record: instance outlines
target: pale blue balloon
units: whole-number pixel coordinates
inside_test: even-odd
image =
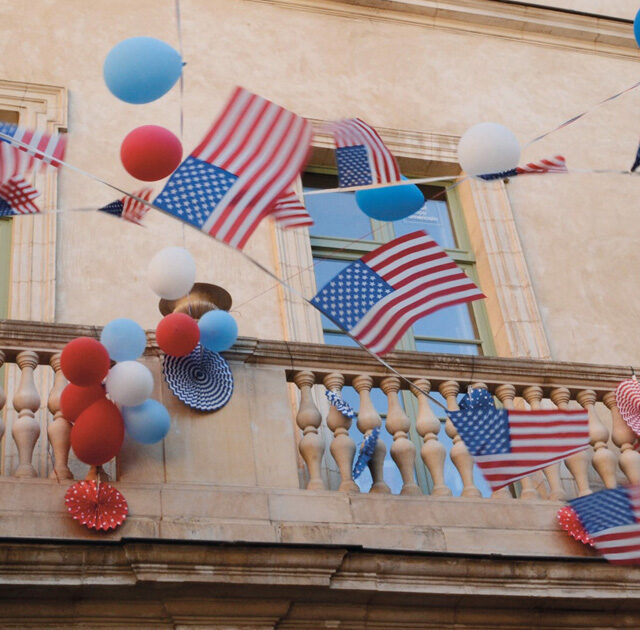
[[[126,430],[132,439],[144,444],[152,444],[161,441],[167,434],[170,428],[171,419],[168,411],[164,405],[157,401],[152,399],[148,399],[140,405],[131,407],[122,407],[122,413]]]
[[[206,348],[215,352],[222,352],[232,347],[236,340],[238,335],[238,329],[236,321],[228,312],[221,310],[213,310],[204,314],[200,319],[198,323],[200,331],[200,342]]]
[[[141,356],[145,349],[147,340],[145,332],[135,321],[125,318],[120,318],[111,321],[104,327],[100,337],[100,342],[104,345],[108,352],[111,359],[118,362],[135,360]]]
[[[109,90],[118,98],[128,103],[141,104],[156,100],[169,91],[180,77],[183,63],[179,53],[169,45],[162,41],[151,37],[133,37],[122,41],[112,48],[105,59],[103,67],[104,79]]]
[[[374,219],[382,221],[395,221],[403,219],[418,211],[425,203],[424,196],[418,187],[414,185],[404,185],[400,186],[390,186],[377,189],[356,191],[356,202],[363,213]],[[403,180],[407,180],[405,176],[401,176]]]

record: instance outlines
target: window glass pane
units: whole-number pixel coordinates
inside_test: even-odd
[[[414,323],[413,328],[414,334],[418,336],[451,338],[456,339],[476,339],[476,333],[468,304],[457,304],[434,312],[421,319]]]
[[[318,291],[327,284],[330,280],[351,263],[350,261],[333,260],[324,258],[314,257],[313,259],[316,282],[316,286]]]
[[[343,333],[334,332],[330,332],[324,331],[324,340],[326,344],[332,345],[336,345],[352,347],[360,347],[352,338],[347,335]]]
[[[416,339],[415,342],[416,350],[426,352],[445,354],[480,355],[480,346],[476,344],[468,344],[456,343],[433,341],[429,341]]]

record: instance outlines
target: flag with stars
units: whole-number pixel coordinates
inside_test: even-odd
[[[566,159],[560,155],[550,158],[528,163],[523,166],[519,166],[514,169],[503,172],[479,175],[480,178],[488,181],[513,177],[520,175],[527,174],[567,173]]]
[[[492,489],[497,490],[536,471],[589,447],[588,411],[584,410],[536,410],[528,411],[496,409],[488,392],[484,396],[471,397],[462,404],[460,411],[449,411],[448,414],[464,443]]]
[[[592,494],[571,500],[569,504],[574,510],[596,549],[610,562],[618,564],[640,564],[640,485],[601,490]]]
[[[59,167],[66,149],[66,134],[48,134],[38,131],[23,128],[11,123],[0,123],[0,164],[0,181],[6,181],[13,176],[24,174],[39,166],[42,171],[48,166]],[[21,146],[12,140],[28,146]]]
[[[381,183],[393,183],[401,180],[398,164],[394,157],[375,130],[360,119],[354,118],[333,122],[328,125],[328,129],[332,132],[336,146],[336,159],[338,172],[339,186],[344,187],[360,186]]]
[[[290,187],[304,165],[310,146],[312,134],[311,123],[287,110],[238,86],[203,140],[170,177],[154,205],[181,220],[240,250],[263,218],[273,212],[274,201]]]
[[[98,210],[140,225],[143,218],[151,207],[128,194],[126,196],[99,209]],[[153,190],[150,188],[144,188],[132,194],[147,202],[150,200]]]
[[[471,280],[426,232],[420,230],[397,238],[369,253],[345,268],[323,287],[311,301],[318,309],[372,352],[376,354],[383,354],[391,350],[403,334],[415,321],[441,308],[485,297]]]
[[[284,229],[288,229],[311,226],[314,222],[301,201],[293,190],[282,195],[275,201],[271,215],[278,224]]]
[[[5,216],[11,216],[25,214],[34,214],[40,211],[33,201],[40,193],[33,187],[21,176],[14,176],[7,181],[0,183],[0,217]]]

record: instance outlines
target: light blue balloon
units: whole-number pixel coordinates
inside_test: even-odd
[[[156,100],[169,91],[180,77],[183,63],[178,52],[163,41],[150,37],[133,37],[122,41],[111,49],[104,61],[103,74],[107,87],[116,97],[128,103],[141,104]]]
[[[161,441],[167,434],[170,428],[171,419],[168,411],[164,405],[157,401],[152,399],[148,399],[140,405],[122,408],[122,413],[126,430],[132,439],[144,444],[152,444]]]
[[[198,323],[200,331],[200,342],[206,348],[215,352],[222,352],[232,347],[236,340],[238,335],[238,329],[236,321],[228,312],[221,310],[213,310],[204,314],[200,319]]]
[[[100,340],[107,350],[111,359],[117,362],[135,360],[141,356],[145,349],[147,340],[145,332],[135,321],[125,318],[120,318],[111,321],[104,327],[100,337]]]
[[[404,219],[419,210],[425,203],[424,196],[418,187],[414,185],[403,185],[401,186],[393,186],[377,189],[364,190],[356,192],[356,203],[367,216],[380,221],[394,221]],[[401,176],[404,181],[407,177]]]

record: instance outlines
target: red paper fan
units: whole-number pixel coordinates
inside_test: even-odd
[[[636,435],[640,435],[640,384],[635,377],[621,382],[618,386],[615,393],[616,397],[616,402],[622,417]]]
[[[72,517],[86,527],[98,530],[114,529],[123,523],[128,513],[128,506],[125,498],[117,489],[108,483],[91,481],[80,481],[69,487],[65,495],[65,504]]]
[[[593,546],[593,541],[583,526],[577,514],[573,508],[569,506],[565,506],[557,512],[557,519],[562,528],[569,533],[572,537],[580,542]]]

